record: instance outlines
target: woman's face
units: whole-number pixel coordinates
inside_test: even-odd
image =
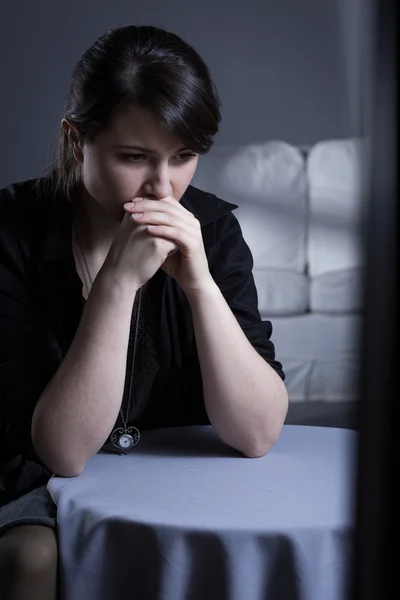
[[[94,143],[82,145],[79,159],[82,163],[82,172],[84,192],[102,206],[105,211],[121,221],[125,213],[121,206],[135,197],[145,196],[155,200],[171,195],[179,202],[193,178],[198,162],[198,155],[189,149],[185,149],[180,141],[161,127],[153,115],[142,109],[134,107],[116,118],[109,129],[99,134]]]

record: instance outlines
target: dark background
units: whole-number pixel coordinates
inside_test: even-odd
[[[365,27],[367,0],[203,0],[196,3],[188,0],[160,0],[99,2],[95,0],[35,0],[1,0],[0,5],[0,122],[1,128],[0,187],[41,175],[58,133],[72,69],[84,51],[107,29],[131,24],[160,26],[180,35],[198,50],[209,66],[221,97],[223,122],[215,143],[232,145],[279,139],[295,144],[312,144],[320,140],[358,136],[362,127],[360,115],[361,83],[366,70],[359,42]]]

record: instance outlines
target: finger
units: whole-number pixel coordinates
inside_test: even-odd
[[[193,219],[181,213],[177,214],[170,211],[149,211],[151,212],[138,213],[132,212],[131,218],[134,222],[144,224],[155,224],[179,227],[182,228],[188,227],[192,229],[198,230],[200,228],[200,224],[197,219]]]
[[[193,247],[193,233],[187,231],[176,227],[166,226],[161,225],[157,226],[152,225],[148,225],[146,228],[150,234],[155,236],[160,237],[171,240],[178,244],[180,251],[185,254],[189,254]]]
[[[145,201],[151,203],[156,202],[160,202],[161,206],[169,206],[173,207],[186,214],[192,218],[196,217],[177,200],[172,196],[167,196],[159,200],[152,200],[145,197],[140,197],[132,199],[135,203],[140,202],[140,203]]]
[[[196,218],[194,214],[183,206],[180,201],[176,200],[174,197],[170,196],[169,195],[166,199],[167,202],[171,202],[171,204],[179,209],[185,213],[192,218]]]
[[[142,213],[146,216],[151,213],[168,214],[172,216],[172,218],[181,219],[189,223],[196,223],[197,221],[196,217],[189,211],[180,211],[178,207],[174,204],[161,201],[156,201],[142,200],[135,203],[134,207],[129,207],[124,205],[124,210],[132,214]],[[155,206],[155,201],[158,204]]]

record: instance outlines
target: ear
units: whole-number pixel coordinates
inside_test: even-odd
[[[61,126],[68,138],[69,142],[71,145],[74,157],[78,162],[83,162],[83,144],[81,141],[79,133],[75,124],[68,120],[63,118],[61,122]]]

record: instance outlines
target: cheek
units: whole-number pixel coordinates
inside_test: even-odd
[[[198,159],[192,163],[189,164],[182,174],[181,178],[181,186],[186,188],[190,183],[196,171],[198,162]]]
[[[196,171],[197,163],[194,165],[187,165],[185,169],[181,169],[175,173],[172,179],[173,195],[176,199],[180,200],[190,184],[193,177]]]
[[[83,175],[84,184],[89,193],[102,204],[126,202],[136,190],[137,184],[137,178],[133,177],[132,170],[121,168],[121,165],[103,157],[98,157],[92,155],[84,162]]]

